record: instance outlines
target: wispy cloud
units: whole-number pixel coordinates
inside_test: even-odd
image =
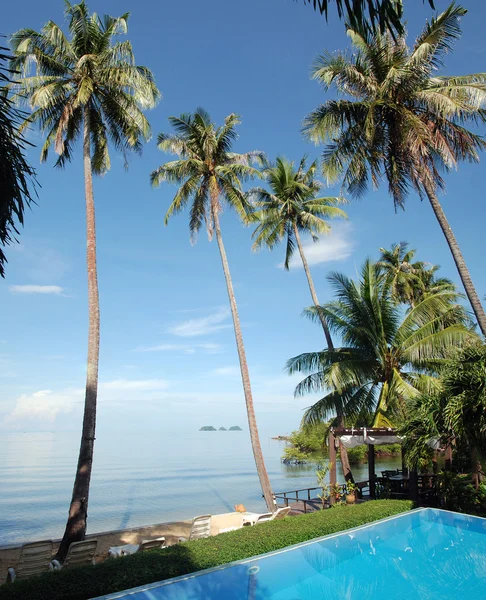
[[[348,223],[341,223],[333,226],[331,233],[327,236],[323,236],[315,243],[311,240],[306,240],[303,244],[304,252],[309,265],[318,265],[330,262],[344,260],[351,255],[355,245],[352,236],[352,226]],[[290,262],[290,269],[303,267],[299,253],[295,252]],[[283,263],[279,263],[279,268],[283,268]]]
[[[16,398],[14,408],[5,418],[6,423],[22,422],[26,420],[51,422],[55,420],[58,415],[69,413],[77,409],[81,410],[84,402],[85,389],[80,388],[67,388],[57,391],[48,389],[22,395]],[[132,403],[136,393],[137,402],[150,401],[161,397],[165,397],[171,382],[167,380],[154,378],[134,380],[126,379],[118,379],[100,383],[98,396],[99,402],[105,406],[123,403]]]
[[[139,347],[135,349],[138,352],[181,352],[185,354],[194,354],[200,350],[209,354],[215,354],[221,351],[222,347],[220,344],[213,343],[197,344],[172,344],[167,343],[146,347]]]
[[[8,289],[11,293],[18,294],[42,294],[61,295],[65,295],[62,287],[55,285],[35,285],[29,284],[27,285],[10,285]]]
[[[120,392],[127,391],[136,391],[138,392],[147,391],[166,390],[169,386],[169,381],[162,379],[134,380],[119,379],[100,384],[100,390],[107,390]]]
[[[227,366],[223,367],[217,368],[212,371],[212,374],[219,376],[233,376],[240,375],[240,369],[236,366]]]
[[[23,243],[12,247],[12,262],[18,271],[24,273],[27,278],[35,282],[48,283],[53,283],[59,281],[70,268],[70,264],[62,254],[53,247],[49,241],[41,240],[28,240],[23,242]]]
[[[226,308],[219,308],[216,312],[205,317],[187,320],[173,326],[169,328],[168,332],[176,336],[187,337],[193,337],[206,335],[225,329],[232,327],[231,323],[226,322],[230,316],[230,311]]]

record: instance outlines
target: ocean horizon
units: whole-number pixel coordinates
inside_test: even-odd
[[[248,431],[243,426],[243,431],[202,431],[161,433],[133,432],[99,432],[96,441],[88,511],[88,534],[188,519],[200,514],[216,514],[234,511],[234,504],[244,504],[249,511],[266,512],[255,467]],[[79,448],[79,432],[53,432],[23,433],[0,433],[0,454],[3,458],[0,467],[0,546],[15,544],[45,538],[54,539],[62,536],[67,518]],[[272,435],[260,432],[261,443],[273,491],[279,492],[316,486],[315,464],[293,466],[282,464],[281,459],[285,442],[272,439]],[[399,467],[399,457],[376,460],[376,469]],[[356,478],[367,479],[367,464],[352,468]],[[343,479],[338,461],[338,479]]]

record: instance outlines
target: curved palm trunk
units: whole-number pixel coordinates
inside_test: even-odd
[[[219,249],[227,287],[234,327],[237,348],[247,411],[251,442],[256,466],[264,498],[269,511],[274,512],[276,507],[272,490],[267,471],[265,465],[260,443],[253,402],[248,368],[242,335],[238,311],[228,263],[220,229],[219,218],[217,209],[212,208],[213,217],[217,241]]]
[[[100,319],[96,255],[95,211],[94,206],[90,144],[90,133],[89,112],[85,107],[84,114],[83,159],[84,163],[86,210],[88,291],[89,316],[88,353],[85,403],[81,442],[75,479],[67,524],[63,538],[57,554],[58,561],[65,559],[70,543],[84,539],[86,531],[87,514],[95,435],[99,353]]]
[[[307,279],[312,299],[315,306],[319,306],[319,302],[317,296],[309,268],[301,242],[300,237],[297,227],[294,222],[294,232],[296,239],[297,244]],[[323,315],[320,314],[319,316],[324,332],[326,339],[328,349],[332,351],[334,348],[329,329],[326,321]]]
[[[427,181],[423,181],[423,185],[435,215],[443,232],[448,244],[465,290],[483,335],[486,335],[486,315],[475,288],[465,261],[455,236],[432,186]]]
[[[313,281],[305,254],[301,242],[297,226],[294,223],[294,233],[308,283],[312,299],[315,306],[318,306],[319,304]],[[347,450],[339,438],[339,444],[342,467],[345,480],[354,482],[354,480],[350,466]],[[327,323],[323,315],[319,315],[326,339],[328,350],[333,351],[334,347]],[[344,420],[342,415],[338,415],[339,423],[340,428],[344,426]]]

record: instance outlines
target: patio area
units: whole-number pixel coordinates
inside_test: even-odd
[[[330,469],[330,488],[338,484],[341,490],[341,496],[345,497],[348,492],[346,482],[338,483],[336,465],[337,451],[340,444],[349,449],[364,444],[368,445],[368,479],[354,482],[357,487],[356,498],[357,503],[369,500],[389,498],[394,499],[410,499],[420,506],[438,506],[435,482],[437,475],[437,448],[434,454],[433,469],[431,473],[419,473],[415,470],[407,470],[402,452],[402,468],[398,469],[375,472],[375,446],[401,443],[401,439],[397,434],[396,430],[391,428],[331,428],[328,441]],[[322,492],[321,486],[275,493],[275,498],[279,506],[291,506],[291,514],[300,514],[328,508],[335,503],[335,498],[331,495],[328,503],[324,505],[318,494]],[[451,448],[446,448],[445,453],[445,469],[451,469]]]

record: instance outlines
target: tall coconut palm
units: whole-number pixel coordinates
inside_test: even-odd
[[[0,175],[0,276],[5,277],[5,266],[7,259],[3,248],[13,242],[18,231],[18,226],[23,225],[25,208],[33,203],[32,195],[35,188],[35,171],[29,164],[25,156],[26,146],[30,145],[20,133],[18,129],[26,116],[17,109],[9,96],[8,86],[13,75],[8,68],[8,62],[11,57],[6,53],[8,48],[0,47]]]
[[[254,408],[248,368],[235,295],[220,226],[220,215],[225,205],[234,209],[245,224],[252,218],[251,210],[241,186],[243,180],[260,176],[260,171],[252,166],[254,161],[263,162],[263,154],[259,152],[238,154],[231,151],[233,141],[237,138],[236,127],[241,121],[235,113],[227,116],[222,126],[216,126],[204,109],[198,108],[194,114],[183,114],[179,117],[170,117],[169,121],[175,130],[174,134],[161,133],[158,137],[159,150],[178,156],[176,160],[164,164],[150,174],[152,185],[158,186],[163,182],[175,183],[180,186],[165,216],[166,225],[171,217],[191,203],[189,227],[192,241],[205,223],[210,241],[215,232],[225,278],[233,321],[253,452],[262,490],[268,509],[274,512],[275,506],[272,490],[264,462],[259,437]]]
[[[296,170],[293,163],[283,158],[276,158],[276,165],[265,168],[263,173],[271,191],[259,187],[251,190],[250,197],[257,210],[256,215],[259,219],[259,223],[253,235],[255,241],[252,249],[257,250],[264,246],[272,249],[285,239],[286,243],[285,269],[289,270],[292,256],[297,245],[314,305],[320,305],[299,234],[310,234],[315,243],[319,240],[318,235],[329,233],[331,228],[327,220],[334,218],[347,218],[347,214],[337,206],[345,201],[340,197],[317,197],[323,185],[315,177],[317,162],[313,162],[307,170],[306,165],[306,156],[301,161]],[[332,340],[325,320],[322,316],[321,322],[329,349],[333,348]]]
[[[81,137],[83,150],[84,180],[86,207],[89,322],[86,390],[83,425],[79,456],[68,520],[58,556],[64,557],[71,542],[83,539],[85,534],[95,435],[99,350],[99,305],[96,254],[95,213],[92,176],[105,173],[110,167],[109,142],[125,156],[128,150],[140,151],[143,139],[149,139],[150,128],[142,110],[154,106],[160,94],[155,85],[152,74],[147,67],[136,66],[130,41],[114,42],[116,36],[127,32],[128,13],[118,17],[90,15],[85,1],[75,5],[66,2],[66,14],[70,39],[55,22],[49,21],[40,32],[29,29],[23,29],[14,34],[11,41],[15,57],[11,65],[22,72],[15,89],[19,97],[27,97],[33,111],[27,122],[37,123],[46,136],[40,159],[46,161],[51,144],[58,155],[56,166],[63,167],[72,157],[75,143]],[[29,73],[33,66],[35,74]]]
[[[465,311],[460,305],[451,303],[451,293],[444,291],[426,298],[404,316],[400,306],[393,300],[390,286],[377,265],[368,260],[364,264],[359,281],[354,281],[339,273],[332,274],[329,279],[335,290],[336,300],[321,307],[312,307],[306,313],[316,321],[319,312],[324,313],[331,330],[340,335],[344,345],[332,351],[306,353],[288,360],[287,368],[290,373],[303,372],[310,374],[296,387],[296,395],[325,391],[326,395],[306,411],[304,422],[309,423],[326,420],[337,404],[341,404],[341,413],[355,425],[392,426],[402,421],[406,412],[406,402],[420,393],[438,389],[436,374],[451,348],[477,340],[477,335],[470,329]]]
[[[444,55],[460,35],[459,20],[466,10],[453,4],[427,25],[412,49],[407,48],[405,34],[395,39],[390,35],[352,29],[348,31],[356,52],[352,57],[342,54],[326,54],[320,57],[314,67],[313,75],[326,90],[334,87],[347,98],[327,101],[306,117],[304,132],[317,143],[328,142],[323,155],[323,171],[328,180],[334,181],[343,176],[343,184],[346,191],[358,197],[365,192],[370,178],[375,187],[385,177],[396,207],[402,207],[410,188],[427,197],[447,241],[464,287],[482,332],[486,335],[486,316],[457,241],[436,194],[445,185],[439,172],[453,169],[460,160],[479,161],[478,152],[486,147],[486,143],[481,136],[466,128],[467,123],[474,125],[486,120],[486,112],[483,108],[486,98],[486,77],[484,73],[455,76],[437,76],[436,71]]]
[[[261,188],[251,189],[250,197],[257,209],[256,216],[260,221],[253,235],[254,241],[253,249],[259,249],[264,245],[271,249],[285,239],[286,243],[286,253],[284,266],[288,271],[296,244],[298,249],[307,279],[313,305],[320,305],[299,233],[309,233],[317,243],[319,234],[327,234],[331,229],[326,219],[337,218],[347,218],[346,214],[338,205],[345,201],[338,197],[317,197],[323,185],[315,177],[317,166],[315,161],[306,169],[306,157],[304,157],[296,170],[293,163],[283,158],[277,158],[274,166],[267,167],[263,172],[271,191]],[[341,459],[346,480],[353,480],[346,448],[341,444]],[[334,350],[332,339],[324,316],[320,314],[320,319],[324,332],[328,349]],[[344,424],[337,405],[338,419],[340,426]]]
[[[455,292],[455,286],[451,280],[441,277],[437,278],[435,274],[439,269],[439,265],[430,265],[421,261],[412,262],[417,251],[408,248],[408,243],[403,242],[392,245],[391,249],[380,248],[381,256],[377,264],[386,276],[387,282],[391,287],[392,296],[396,301],[413,307],[422,300],[425,296],[443,291]]]

